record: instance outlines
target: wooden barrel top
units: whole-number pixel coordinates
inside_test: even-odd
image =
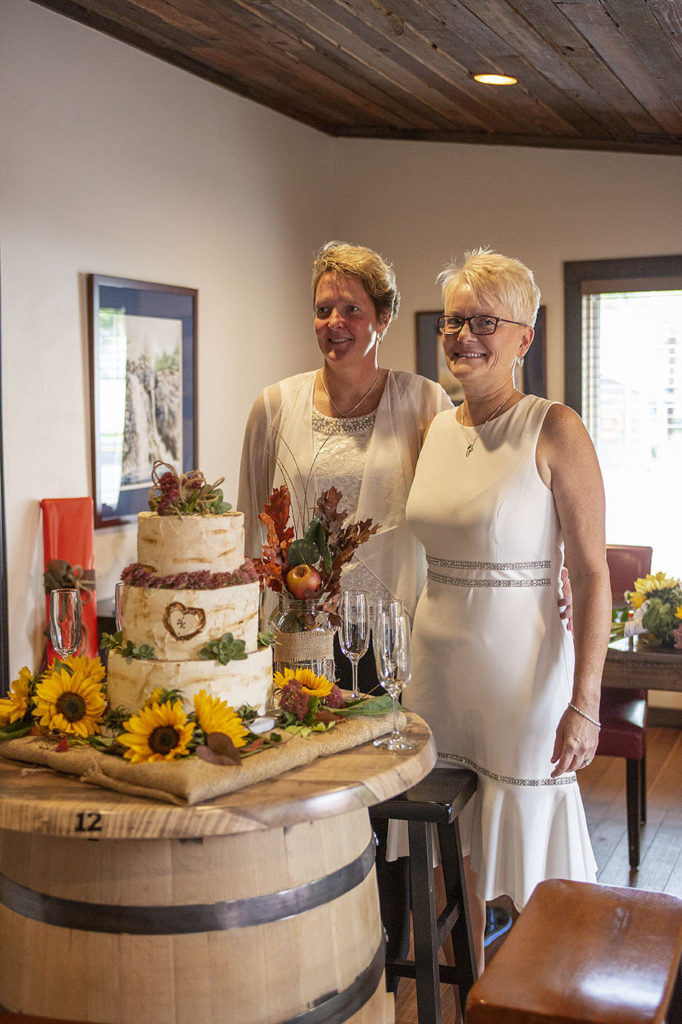
[[[397,753],[377,749],[371,742],[328,757],[321,757],[307,765],[210,802],[188,806],[124,795],[90,785],[49,769],[0,758],[0,829],[87,839],[137,839],[190,838],[225,835],[278,828],[367,807],[402,793],[427,775],[436,762],[436,746],[427,724],[417,715],[406,711],[406,730],[418,744],[411,752]]]

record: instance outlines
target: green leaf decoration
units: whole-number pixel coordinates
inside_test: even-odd
[[[245,704],[236,709],[236,712],[243,721],[247,723],[259,717],[259,713],[255,707]]]
[[[274,633],[270,632],[262,631],[258,631],[258,647],[263,648],[274,645],[276,639]]]
[[[370,716],[386,714],[390,712],[392,708],[392,699],[388,694],[380,695],[382,696],[362,698],[356,701],[350,702],[342,709],[334,709],[335,714],[348,717],[355,716]]]
[[[216,496],[215,501],[209,505],[209,509],[212,514],[223,514],[232,510],[232,505],[228,502],[224,501],[223,496],[223,490],[215,487],[214,492]]]
[[[33,726],[34,723],[31,721],[27,723],[24,718],[16,722],[7,724],[4,728],[0,730],[0,741],[5,740],[16,739],[28,734]]]
[[[119,649],[122,645],[122,631],[118,631],[117,633],[111,634],[104,632],[101,634],[100,643],[101,648],[108,650],[114,650]]]
[[[287,555],[287,560],[290,568],[300,564],[313,565],[320,559],[320,553],[316,543],[306,535],[306,536],[298,540],[293,541],[288,550]]]
[[[139,660],[155,660],[155,653],[153,647],[144,643],[138,647],[129,640],[124,648],[121,644],[121,655],[126,658],[131,658]]]
[[[246,660],[247,656],[245,649],[245,641],[240,639],[235,639],[232,634],[228,632],[222,636],[219,640],[211,641],[201,648],[199,653],[201,658],[205,660],[215,660],[226,666],[231,660]]]

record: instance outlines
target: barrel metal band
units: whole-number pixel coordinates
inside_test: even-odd
[[[385,961],[385,949],[383,939],[370,963],[355,979],[348,987],[340,992],[334,992],[321,997],[313,1008],[283,1022],[280,1024],[343,1024],[366,1004],[382,981]]]
[[[330,902],[361,884],[373,867],[375,858],[375,845],[373,835],[365,850],[354,860],[327,875],[296,887],[254,897],[207,904],[164,906],[109,905],[71,900],[44,894],[25,887],[0,874],[0,903],[22,916],[47,924],[84,931],[123,934],[157,935],[199,933],[267,924],[296,915]]]

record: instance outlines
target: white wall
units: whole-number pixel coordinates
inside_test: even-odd
[[[199,467],[212,479],[226,475],[225,494],[234,501],[243,425],[251,403],[263,385],[310,364],[312,344],[309,287],[311,254],[329,235],[333,211],[330,205],[331,139],[24,0],[2,0],[0,7],[0,249],[2,280],[3,398],[11,672],[37,658],[43,621],[40,498],[90,494],[88,343],[85,275],[90,272],[197,288],[199,292]],[[95,533],[99,597],[110,595],[121,568],[135,558],[135,527]]]
[[[402,312],[386,341],[386,360],[403,368],[414,369],[415,349],[414,312],[439,308],[440,293],[434,282],[437,272],[451,259],[461,259],[464,250],[487,244],[507,255],[517,257],[533,269],[547,309],[549,398],[563,400],[563,261],[673,254],[682,252],[682,162],[679,157],[488,146],[454,146],[450,144],[353,140],[341,142],[345,175],[337,184],[338,207],[343,213],[343,227],[348,238],[363,239],[395,260],[403,299]]]
[[[87,345],[84,274],[94,272],[199,288],[199,465],[211,478],[225,473],[227,497],[234,496],[243,422],[252,400],[265,383],[316,364],[308,288],[311,254],[325,239],[336,236],[377,248],[396,263],[403,300],[402,313],[385,341],[384,364],[415,368],[414,312],[439,307],[435,275],[448,259],[482,243],[518,257],[534,269],[547,306],[549,397],[563,398],[563,261],[677,253],[682,250],[682,163],[675,157],[403,142],[331,139],[24,0],[2,0],[0,7],[0,252],[2,279],[3,375],[12,671],[31,661],[42,625],[42,548],[37,500],[45,496],[71,496],[90,492]],[[99,596],[107,596],[121,567],[134,558],[134,531],[97,531],[96,550]],[[646,343],[645,325],[633,325]]]

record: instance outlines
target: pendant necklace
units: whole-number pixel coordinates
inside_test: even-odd
[[[379,378],[380,370],[378,367],[376,374],[371,386],[368,390],[351,408],[344,412],[337,407],[328,391],[324,378],[324,371],[320,371],[320,377],[323,389],[332,407],[340,418],[348,418],[365,400],[373,390]]]
[[[474,447],[480,436],[480,431],[476,435],[472,441],[470,441],[463,420],[463,411],[462,414],[462,419],[460,423],[461,428],[468,443],[465,452],[465,457],[469,457],[473,451]],[[503,400],[484,421],[480,426],[482,428],[500,412],[512,396],[518,392],[514,388],[511,393]]]

